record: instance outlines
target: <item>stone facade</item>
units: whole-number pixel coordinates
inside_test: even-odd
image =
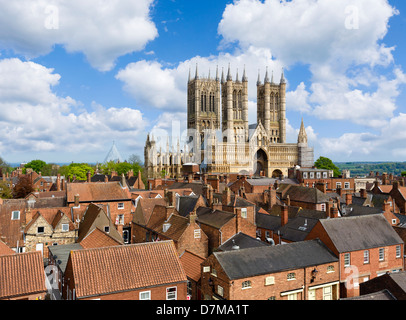
[[[218,70],[215,78],[200,78],[196,67],[194,79],[189,73],[187,105],[187,137],[182,146],[179,140],[176,146],[170,144],[167,137],[166,150],[159,146],[153,135],[148,135],[144,151],[145,165],[148,178],[156,178],[164,175],[173,178],[183,177],[182,164],[193,163],[199,164],[201,172],[210,173],[229,173],[252,174],[270,177],[288,176],[288,169],[298,165],[302,167],[311,167],[314,163],[313,148],[308,147],[306,132],[302,121],[297,143],[286,143],[286,83],[283,72],[279,84],[275,83],[273,77],[270,81],[267,70],[263,84],[258,77],[257,86],[257,123],[249,125],[248,120],[248,80],[244,69],[243,76],[239,80],[238,71],[234,81],[229,67],[226,78],[223,71],[220,81]]]

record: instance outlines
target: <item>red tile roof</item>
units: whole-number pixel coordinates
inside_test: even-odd
[[[196,282],[200,281],[201,275],[201,265],[204,261],[206,259],[202,257],[191,252],[186,250],[182,255],[181,254],[180,260],[185,271],[187,276],[188,277]]]
[[[3,242],[0,239],[0,256],[3,255],[8,255],[15,254],[15,252]]]
[[[98,183],[97,182],[93,183],[71,183],[67,184],[67,203],[75,203],[75,195],[79,194],[79,202],[98,202],[120,200],[130,200],[131,196],[128,190],[122,188],[119,182]]]
[[[84,249],[95,248],[107,247],[121,245],[123,244],[117,241],[109,235],[101,230],[97,228],[96,228],[88,234],[80,243],[80,244]]]
[[[72,251],[70,257],[71,258],[77,298],[81,298],[119,292],[139,289],[151,286],[156,286],[173,283],[183,282],[187,280],[186,275],[179,260],[173,241],[161,241],[163,242],[146,243],[122,246]]]
[[[39,251],[35,252],[23,253],[10,255],[0,256],[0,299],[30,295],[30,294],[46,292],[45,277],[42,254]]]

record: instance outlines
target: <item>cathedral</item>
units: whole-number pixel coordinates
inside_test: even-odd
[[[296,166],[305,167],[312,167],[314,163],[313,148],[308,147],[306,130],[302,121],[297,143],[286,143],[286,83],[283,71],[279,83],[275,83],[273,73],[270,80],[267,69],[263,83],[258,74],[257,87],[257,122],[249,125],[248,116],[248,79],[246,75],[245,66],[241,79],[237,73],[234,80],[229,65],[226,77],[223,69],[220,80],[218,67],[215,77],[200,77],[197,65],[194,78],[189,70],[187,97],[187,132],[182,147],[179,139],[175,146],[170,144],[168,136],[166,148],[158,147],[153,134],[148,134],[144,151],[146,172],[149,178],[160,177],[164,175],[173,178],[183,177],[182,168],[184,164],[198,164],[202,173],[235,173],[269,177],[287,176],[288,169]]]

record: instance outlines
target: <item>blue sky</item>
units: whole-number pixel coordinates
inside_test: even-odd
[[[197,62],[200,74],[214,74],[216,66],[226,69],[229,63],[234,74],[246,67],[249,80],[250,123],[256,122],[256,81],[259,71],[262,78],[268,65],[278,81],[283,66],[288,84],[287,100],[288,142],[296,142],[301,119],[305,122],[310,144],[315,148],[315,157],[326,156],[336,161],[406,161],[406,46],[404,36],[406,29],[406,4],[400,0],[317,0],[268,1],[250,0],[233,1],[211,0],[155,0],[78,1],[50,0],[22,0],[15,2],[0,0],[0,157],[11,163],[41,159],[47,162],[102,162],[114,141],[123,158],[136,154],[143,158],[143,148],[147,133],[169,131],[172,121],[179,121],[182,129],[186,124],[186,85],[189,68],[194,69]]]

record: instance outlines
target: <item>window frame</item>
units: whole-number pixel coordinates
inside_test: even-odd
[[[351,266],[351,254],[349,253],[344,253],[344,267],[348,267]],[[345,261],[348,260],[348,263]]]
[[[379,248],[379,262],[385,261],[385,248]]]
[[[166,290],[166,300],[177,300],[177,287],[175,286],[173,287],[167,287]],[[169,299],[168,297],[171,293],[172,295],[174,292],[174,297],[173,299]],[[168,292],[168,290],[172,290],[170,289],[174,289],[174,291]]]
[[[396,248],[396,258],[401,258],[402,254],[401,253],[401,245],[397,245]]]
[[[20,220],[20,211],[18,210],[14,210],[13,212],[12,210],[11,219],[12,220]],[[14,218],[14,214],[16,213],[18,214],[18,218]]]
[[[364,264],[368,264],[370,263],[370,259],[369,250],[364,250],[363,255],[364,258],[363,261]]]
[[[37,226],[37,234],[44,234],[45,232],[45,227],[43,226]],[[39,228],[42,228],[43,230],[41,233],[39,230]]]
[[[69,224],[67,223],[63,223],[62,225],[61,223],[61,228],[62,232],[69,232]],[[64,230],[64,227],[67,227],[67,230]]]
[[[291,272],[287,274],[287,281],[291,281],[296,280],[296,274],[295,272]]]
[[[151,300],[151,292],[150,290],[148,291],[143,291],[139,293],[139,300],[144,300],[142,301]],[[142,298],[143,293],[144,294],[148,294],[148,298],[146,299],[147,298]]]
[[[241,217],[245,219],[247,219],[247,208],[241,208]]]
[[[125,206],[124,202],[121,202],[117,203],[117,208],[118,210],[122,210],[126,207]]]
[[[242,282],[241,287],[243,290],[246,289],[252,288],[252,282],[249,280],[244,281]]]

